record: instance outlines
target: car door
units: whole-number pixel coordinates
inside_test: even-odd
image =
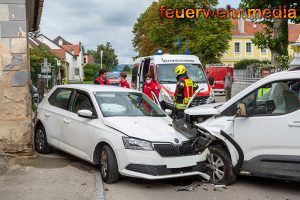
[[[300,170],[299,166],[300,162],[300,102],[298,98],[291,89],[291,83],[300,80],[289,80],[287,81],[279,81],[268,84],[254,91],[241,100],[241,102],[245,103],[249,117],[236,117],[234,120],[234,138],[241,147],[244,153],[245,159],[242,169],[258,176],[269,176],[271,175],[300,177]],[[262,91],[266,92],[261,96]]]
[[[89,119],[78,116],[77,112],[80,110],[89,110],[93,112],[96,117],[96,112],[90,97],[88,93],[82,91],[76,90],[73,95],[69,108],[71,112],[64,116],[63,121],[62,136],[64,144],[64,148],[71,153],[78,156],[91,161],[91,150],[93,137],[95,129],[93,124],[95,119]]]
[[[59,88],[49,97],[48,102],[50,102],[45,104],[43,115],[44,113],[44,124],[47,136],[48,142],[53,145],[57,147],[61,147],[62,145],[62,121],[65,114],[68,110],[70,100],[73,90],[68,88]]]

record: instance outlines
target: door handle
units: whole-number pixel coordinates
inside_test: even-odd
[[[46,113],[45,114],[46,117],[50,117],[50,114]]]
[[[69,124],[71,122],[69,120],[65,119],[62,121],[66,124]]]
[[[289,124],[287,125],[290,127],[300,127],[300,121],[295,121]]]

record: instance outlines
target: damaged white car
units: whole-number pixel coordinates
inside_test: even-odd
[[[198,175],[206,179],[210,179],[209,175],[203,173],[205,169],[208,150],[204,148],[198,149],[193,143],[194,141],[175,129],[172,123],[172,119],[147,97],[143,93],[133,90],[126,89],[118,87],[91,85],[65,85],[54,87],[46,98],[38,105],[37,118],[35,129],[34,142],[36,151],[43,154],[51,152],[51,147],[55,147],[94,164],[100,164],[100,170],[103,180],[108,183],[118,182],[119,174],[127,176],[136,177],[147,179],[159,179]]]
[[[289,72],[282,72],[271,75],[253,84],[235,96],[230,100],[221,106],[214,107],[213,104],[209,109],[207,105],[203,106],[203,115],[214,115],[212,117],[203,122],[195,125],[203,138],[199,138],[199,143],[207,143],[204,141],[209,141],[209,151],[208,160],[211,165],[212,175],[212,179],[216,182],[221,182],[227,184],[233,183],[238,174],[292,180],[300,180],[300,107],[300,71],[291,71]],[[201,110],[201,106],[197,108]]]

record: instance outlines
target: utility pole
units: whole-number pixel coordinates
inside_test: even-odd
[[[102,62],[103,54],[103,50],[100,50],[100,54],[101,66],[101,70],[102,68]]]

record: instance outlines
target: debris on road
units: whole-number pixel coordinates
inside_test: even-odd
[[[189,186],[176,186],[175,189],[176,192],[183,191],[197,191],[198,190],[197,187]]]

